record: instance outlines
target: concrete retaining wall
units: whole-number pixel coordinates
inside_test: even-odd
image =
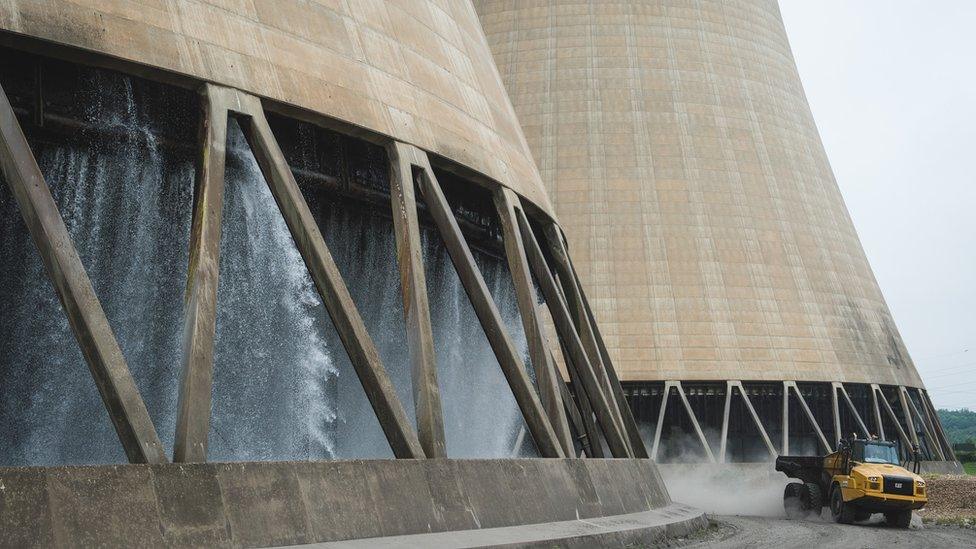
[[[126,465],[43,468],[0,468],[0,546],[124,546],[157,547],[219,546],[232,547],[287,545],[350,539],[504,527],[639,513],[667,506],[671,502],[655,465],[643,460],[528,459],[524,460],[382,460],[325,462],[225,463],[170,465]]]

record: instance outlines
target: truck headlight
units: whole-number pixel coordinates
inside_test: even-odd
[[[881,481],[881,477],[877,476],[871,476],[867,478],[868,481],[873,483],[877,483]]]
[[[925,482],[921,480],[917,480],[919,481],[916,481],[916,486],[920,488],[924,488],[926,484],[925,483]]]

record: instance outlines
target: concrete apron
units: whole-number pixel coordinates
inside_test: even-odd
[[[370,460],[323,462],[274,462],[0,468],[0,546],[267,547],[448,532],[462,536],[456,545],[545,543],[541,537],[546,530],[560,540],[573,540],[573,527],[583,536],[608,532],[607,542],[642,533],[647,536],[666,535],[669,527],[679,534],[706,524],[700,514],[681,506],[672,506],[656,466],[646,459],[559,459],[469,460],[434,459],[430,460]],[[500,536],[496,542],[483,536],[493,532]],[[616,521],[620,533],[610,534]],[[534,528],[510,530],[529,524]]]
[[[640,513],[508,527],[340,541],[297,546],[281,549],[384,549],[422,547],[429,549],[475,548],[486,547],[517,547],[521,548],[540,547],[619,547],[646,546],[670,538],[685,537],[707,526],[708,520],[702,511],[680,504],[673,503],[663,508]]]

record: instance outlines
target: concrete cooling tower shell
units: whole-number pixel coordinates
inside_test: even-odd
[[[688,460],[687,441],[707,460],[756,461],[801,447],[805,453],[827,451],[851,432],[899,438],[906,454],[927,435],[926,456],[937,461],[952,453],[875,279],[830,166],[802,87],[776,0],[474,0],[487,38],[565,234],[583,286],[592,297],[593,311],[654,459]]]
[[[735,379],[863,382],[921,387],[921,382],[875,280],[830,167],[802,88],[776,1],[531,1],[479,0],[475,2],[498,65],[571,246],[573,256],[624,380],[680,379],[685,380]]]
[[[505,185],[549,212],[549,203],[470,2],[402,1],[315,2],[302,0],[245,2],[195,0],[177,2],[10,0],[0,4],[0,29],[240,89],[264,98],[324,115],[416,146],[466,166]]]

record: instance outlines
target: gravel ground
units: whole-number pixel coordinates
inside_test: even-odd
[[[734,548],[744,547],[783,548],[843,547],[847,549],[880,548],[976,547],[976,476],[932,476],[926,478],[930,502],[927,508],[915,514],[911,529],[887,528],[882,515],[875,515],[867,521],[853,525],[840,525],[829,520],[829,516],[812,516],[805,520],[787,520],[783,511],[782,495],[787,479],[780,474],[756,467],[661,467],[673,499],[706,510],[713,522],[709,528],[688,538],[668,540],[659,546]]]
[[[916,525],[909,529],[898,529],[885,526],[879,515],[864,523],[855,525],[842,525],[817,519],[803,520],[776,519],[759,517],[718,516],[712,518],[713,524],[709,529],[695,537],[683,540],[672,540],[670,547],[717,548],[798,548],[843,547],[852,549],[871,548],[976,548],[976,530],[940,525]]]
[[[926,508],[916,513],[910,529],[899,529],[886,526],[882,515],[874,515],[869,520],[853,525],[840,525],[829,520],[829,516],[811,516],[804,520],[793,520],[777,517],[710,515],[711,523],[709,528],[688,538],[668,540],[666,547],[723,548],[789,548],[844,547],[852,549],[871,548],[950,548],[963,547],[976,548],[976,476],[933,476],[926,478],[930,503]]]
[[[918,512],[926,523],[952,524],[976,527],[976,476],[961,475],[957,476],[934,476],[926,477],[929,502],[925,508]]]

